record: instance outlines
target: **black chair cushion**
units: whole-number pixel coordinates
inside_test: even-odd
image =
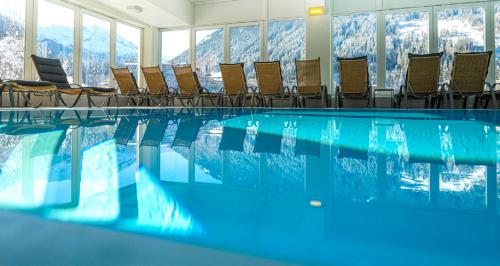
[[[17,80],[12,81],[12,82],[17,84],[21,86],[36,87],[45,87],[54,85],[53,83],[44,81],[35,81]]]
[[[45,58],[34,55],[31,55],[32,59],[34,63],[39,76],[42,81],[52,82],[59,88],[69,88],[71,87],[68,81],[67,76],[65,72],[59,59],[55,59]]]

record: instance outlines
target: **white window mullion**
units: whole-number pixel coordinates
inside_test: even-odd
[[[385,39],[385,12],[377,12],[377,26],[376,30],[377,42],[376,52],[377,62],[377,85],[376,83],[378,89],[385,89],[385,77],[386,65],[385,46],[386,48]]]
[[[263,61],[267,61],[268,59],[268,25],[267,21],[262,21],[264,22],[261,22],[261,60]]]
[[[485,47],[486,51],[494,51],[490,63],[489,70],[489,74],[487,80],[490,84],[494,84],[496,81],[496,71],[495,67],[496,63],[496,54],[495,31],[495,2],[485,3]]]
[[[82,16],[80,8],[76,8],[74,11],[74,40],[73,63],[73,83],[77,84],[81,84],[82,69],[81,65],[82,61],[82,48],[81,50],[82,44]]]
[[[37,0],[26,0],[26,8],[25,31],[25,48],[24,55],[25,53],[24,64],[24,79],[32,80],[36,78],[35,70],[32,63],[31,56],[32,54],[36,53],[36,47],[37,35],[36,31],[37,27]]]

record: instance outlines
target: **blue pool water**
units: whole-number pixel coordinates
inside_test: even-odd
[[[195,109],[111,110],[96,111],[0,111],[0,209],[42,218],[46,220],[86,226],[262,258],[280,262],[305,265],[500,265],[500,111],[410,111]]]

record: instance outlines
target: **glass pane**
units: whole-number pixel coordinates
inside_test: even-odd
[[[180,30],[178,31],[167,31],[162,33],[162,69],[166,80],[169,87],[174,88],[178,88],[177,82],[175,76],[173,72],[172,66],[177,65],[184,65],[189,64],[190,60],[189,50],[190,46],[190,30]]]
[[[0,0],[0,62],[2,62],[0,66],[0,78],[9,79],[22,79],[24,75],[24,53],[25,43],[24,39],[25,29],[25,1]]]
[[[247,81],[249,86],[257,86],[255,70],[253,63],[260,60],[261,47],[260,36],[260,26],[246,26],[244,27],[232,27],[230,30],[230,47],[231,63],[245,63],[245,72],[247,77]]]
[[[385,20],[386,26],[386,88],[398,89],[404,83],[408,61],[408,53],[421,54],[425,54],[429,52],[429,12],[411,12],[409,13],[395,14],[387,15]]]
[[[442,78],[444,82],[450,79],[453,63],[453,53],[458,52],[477,52],[485,50],[485,12],[483,8],[479,7],[472,7],[470,8],[455,8],[443,10],[438,13],[438,24],[439,46],[439,50],[445,52],[442,65]]]
[[[359,14],[346,16],[338,16],[333,18],[333,40],[332,44],[333,50],[333,68],[334,86],[339,85],[338,57],[350,58],[353,57],[368,56],[369,60],[369,67],[371,84],[377,84],[376,49],[376,14],[372,13],[367,13],[363,14]]]
[[[141,36],[141,32],[139,29],[123,24],[117,23],[116,58],[116,67],[128,67],[131,73],[139,80],[140,49]]]
[[[280,60],[282,65],[282,74],[285,85],[290,86],[296,84],[295,73],[295,66],[294,61],[304,59],[305,57],[305,24],[304,20],[287,20],[285,21],[277,21],[269,22],[268,27],[268,60],[273,61]]]
[[[82,84],[85,86],[90,86],[105,87],[109,86],[110,62],[110,23],[106,21],[87,15],[83,15],[82,42]]]
[[[60,6],[44,0],[40,0],[38,3],[38,18],[37,41],[37,55],[44,57],[60,59],[68,78],[69,83],[73,82],[73,61],[74,39],[74,11],[68,8]]]
[[[204,30],[196,31],[196,69],[201,85],[211,92],[217,92],[222,88],[220,68],[219,64],[223,62],[224,33],[224,29],[213,29],[211,30]]]

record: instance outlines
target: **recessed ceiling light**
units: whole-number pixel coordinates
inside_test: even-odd
[[[136,13],[138,13],[138,14],[143,12],[144,9],[140,6],[134,5],[130,5],[132,6],[128,6],[125,8],[129,11]]]

